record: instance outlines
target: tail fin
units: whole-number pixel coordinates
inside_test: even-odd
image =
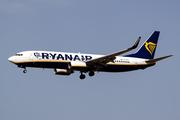
[[[157,45],[160,32],[158,31],[154,31],[150,36],[144,43],[137,52],[133,54],[127,55],[127,57],[135,57],[147,59],[153,59],[154,57]]]

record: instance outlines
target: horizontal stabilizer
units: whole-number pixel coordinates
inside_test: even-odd
[[[149,63],[155,63],[166,58],[173,56],[174,55],[170,55],[168,56],[162,57],[154,59],[152,59],[145,62]]]

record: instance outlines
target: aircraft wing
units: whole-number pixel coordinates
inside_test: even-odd
[[[93,66],[94,65],[95,66],[104,65],[109,62],[113,62],[114,60],[115,58],[116,60],[116,56],[120,55],[127,52],[132,50],[136,48],[137,48],[138,45],[141,38],[142,37],[139,37],[135,44],[131,47],[125,50],[120,51],[112,54],[106,55],[102,57],[90,60],[85,63],[89,66]]]

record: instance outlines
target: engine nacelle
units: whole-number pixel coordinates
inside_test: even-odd
[[[73,70],[67,69],[69,70],[65,69],[54,69],[54,74],[59,75],[69,75],[73,73]]]
[[[70,69],[75,70],[81,70],[79,71],[84,70],[85,70],[87,66],[85,62],[79,61],[71,61],[70,64]]]

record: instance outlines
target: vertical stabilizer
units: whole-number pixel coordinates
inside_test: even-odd
[[[160,32],[158,31],[154,31],[150,36],[144,43],[137,52],[133,54],[127,55],[127,57],[134,57],[148,59],[153,59],[154,57],[157,45]]]

